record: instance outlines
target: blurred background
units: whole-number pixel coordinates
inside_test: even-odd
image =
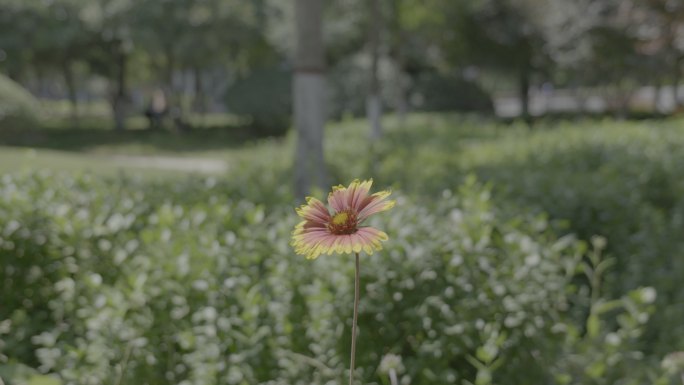
[[[684,96],[680,81],[684,59],[684,1],[673,0],[0,0],[0,384],[62,385],[71,384],[346,384],[353,295],[353,261],[345,256],[325,256],[311,262],[295,255],[288,242],[297,219],[294,209],[309,194],[323,200],[330,185],[373,177],[377,189],[392,188],[398,206],[370,222],[390,235],[384,251],[362,258],[357,384],[560,384],[684,384],[684,245]]]

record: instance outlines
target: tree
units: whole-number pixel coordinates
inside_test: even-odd
[[[115,129],[120,131],[125,129],[125,120],[129,104],[129,98],[128,93],[131,57],[135,52],[135,43],[133,39],[133,29],[129,20],[135,13],[135,7],[137,3],[131,0],[95,0],[84,2],[84,13],[86,17],[86,22],[94,37],[91,46],[91,50],[88,55],[88,62],[92,71],[107,78],[110,84],[109,99],[111,106]]]
[[[380,0],[371,0],[369,4],[371,9],[371,19],[369,22],[369,40],[371,63],[369,89],[367,100],[367,114],[370,124],[371,132],[370,136],[372,141],[378,140],[382,133],[382,127],[381,123],[382,115],[382,102],[380,94],[379,66],[381,41],[380,37],[382,26],[382,16]]]
[[[470,38],[470,53],[477,62],[494,69],[513,74],[517,81],[518,92],[521,105],[521,116],[526,120],[530,118],[529,103],[529,91],[533,72],[541,70],[548,62],[543,49],[545,45],[544,37],[539,23],[542,19],[540,9],[543,4],[541,0],[482,0],[473,2],[466,14],[467,21],[462,25],[470,30],[461,32]]]
[[[554,80],[562,86],[571,88],[581,112],[584,108],[584,103],[586,99],[581,86],[587,86],[593,76],[590,69],[594,68],[592,64],[593,42],[591,32],[603,23],[604,4],[601,4],[595,0],[577,0],[573,1],[559,0],[548,0],[544,12],[546,16],[542,22],[542,26],[548,53],[555,66]]]
[[[643,1],[632,1],[631,19],[638,25],[645,26],[635,32],[639,41],[636,49],[647,56],[656,57],[658,61],[664,67],[658,72],[671,74],[672,94],[675,111],[680,107],[680,103],[678,91],[681,74],[681,67],[684,60],[684,14],[684,3],[678,0],[647,0]]]
[[[74,68],[76,64],[83,61],[89,49],[91,35],[79,16],[79,10],[82,5],[81,0],[60,0],[47,3],[9,1],[4,4],[0,19],[0,29],[12,32],[0,35],[0,44],[8,56],[7,68],[10,76],[17,80],[26,75],[28,67],[42,75],[47,73],[61,75],[71,104],[72,120],[76,123],[78,115],[76,78],[74,74]]]
[[[184,93],[186,75],[192,74],[194,86],[194,110],[204,111],[204,96],[206,85],[202,75],[210,70],[220,69],[224,71],[231,70],[236,77],[245,76],[265,63],[271,64],[277,55],[264,36],[263,25],[266,21],[264,14],[266,7],[263,0],[244,1],[236,0],[138,0],[135,6],[131,21],[135,43],[145,51],[151,71],[155,75],[153,81],[164,90],[177,123],[180,123],[189,103]]]
[[[326,175],[323,150],[323,133],[325,121],[325,85],[324,50],[322,38],[322,14],[323,2],[319,0],[295,0],[296,40],[295,63],[293,85],[294,111],[294,120],[297,131],[297,143],[295,159],[295,192],[298,197],[306,195],[312,186],[316,185],[324,189],[326,182]]]
[[[406,48],[408,36],[404,25],[405,5],[405,1],[401,0],[391,0],[388,21],[389,46],[390,54],[396,64],[397,69],[396,88],[396,110],[400,125],[404,122],[408,109],[406,73]]]

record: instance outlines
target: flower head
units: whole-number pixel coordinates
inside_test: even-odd
[[[661,363],[661,367],[670,374],[676,374],[680,373],[684,374],[684,351],[678,351],[667,354]]]
[[[378,250],[382,249],[381,242],[388,239],[387,234],[372,227],[364,227],[360,226],[369,216],[392,208],[396,202],[385,199],[390,195],[390,191],[383,191],[368,195],[372,184],[372,179],[362,182],[355,180],[347,187],[341,185],[335,186],[328,196],[328,203],[333,212],[321,201],[311,197],[306,198],[306,203],[295,211],[304,220],[295,226],[291,243],[297,253],[305,255],[307,259],[314,259],[323,254],[342,253],[349,254],[363,251],[369,255]]]

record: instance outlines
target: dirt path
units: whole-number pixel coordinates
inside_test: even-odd
[[[219,159],[197,158],[162,156],[122,156],[113,156],[112,159],[117,165],[128,167],[151,168],[174,171],[197,172],[210,174],[225,173],[229,169],[228,164],[224,161]]]

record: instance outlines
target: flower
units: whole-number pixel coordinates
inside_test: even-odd
[[[328,203],[334,212],[332,214],[322,201],[307,196],[306,203],[296,210],[298,215],[304,220],[296,225],[292,238],[292,244],[297,254],[305,255],[307,259],[314,259],[323,254],[330,254],[334,252],[347,254],[356,253],[363,251],[369,255],[382,249],[381,242],[388,239],[387,234],[372,227],[363,227],[359,225],[371,215],[390,209],[394,206],[395,201],[386,199],[392,192],[382,191],[369,195],[372,179],[361,182],[356,179],[347,187],[341,185],[335,186],[328,196]]]
[[[379,366],[378,371],[384,374],[389,374],[393,370],[396,372],[400,372],[404,370],[404,366],[403,365],[401,356],[393,354],[386,354],[382,359]]]
[[[669,374],[676,374],[680,373],[684,374],[684,351],[678,351],[667,354],[661,363],[661,367]]]

